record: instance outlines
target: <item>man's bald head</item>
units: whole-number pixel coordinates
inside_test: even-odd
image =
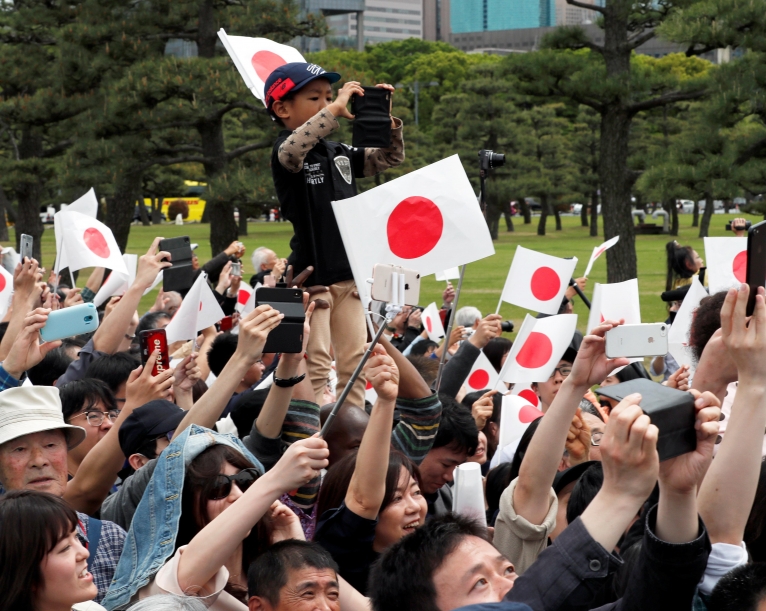
[[[330,466],[358,449],[363,435],[369,421],[369,416],[365,410],[357,406],[345,403],[336,416],[325,438],[330,451],[329,461]],[[336,403],[330,403],[323,406],[320,410],[320,420],[323,426]]]

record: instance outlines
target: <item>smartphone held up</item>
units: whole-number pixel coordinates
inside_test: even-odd
[[[139,332],[139,342],[142,366],[146,364],[149,358],[154,351],[158,351],[158,355],[152,370],[152,375],[155,376],[168,370],[170,366],[170,361],[166,333],[165,329],[152,329]]]

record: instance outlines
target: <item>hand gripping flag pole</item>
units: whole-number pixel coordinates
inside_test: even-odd
[[[392,300],[386,306],[386,314],[385,319],[378,329],[339,397],[337,399],[333,408],[320,432],[320,437],[325,438],[328,431],[333,421],[343,405],[349,393],[362,371],[364,366],[370,357],[384,330],[393,319],[401,310],[404,304],[405,286],[405,278],[404,274],[396,272],[392,272]]]
[[[591,303],[584,293],[582,291],[577,283],[574,278],[570,278],[569,285],[573,287],[578,295],[586,306],[590,309],[591,307]]]
[[[435,391],[438,393],[440,387],[446,355],[448,349],[455,316],[462,286],[466,265],[462,265],[460,269],[460,274],[454,300],[451,305],[448,326],[445,332],[445,339],[444,348],[441,354],[435,387]]]

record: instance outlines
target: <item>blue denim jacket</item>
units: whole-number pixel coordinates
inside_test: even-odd
[[[218,444],[228,445],[242,453],[262,474],[264,470],[261,464],[245,447],[239,439],[231,435],[218,433],[196,425],[191,425],[163,451],[157,462],[156,468],[136,511],[125,541],[124,547],[109,590],[101,604],[110,611],[127,607],[133,595],[143,587],[147,585],[159,570],[173,555],[181,511],[181,497],[186,469],[193,459],[210,446]]]

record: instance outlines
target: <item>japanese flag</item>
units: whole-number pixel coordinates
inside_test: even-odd
[[[713,294],[739,285],[746,282],[747,268],[747,237],[719,237],[717,238],[704,238],[705,256],[707,263],[707,276],[710,293]]]
[[[540,382],[547,381],[572,340],[577,322],[577,314],[563,314],[537,319],[527,315],[499,375],[499,379],[505,382]]]
[[[54,215],[54,225],[56,241],[57,257],[54,269],[57,274],[59,270],[68,267],[67,261],[61,261],[60,253],[62,252],[62,244],[63,234],[59,229],[58,224],[61,220],[59,216],[63,211],[78,212],[84,214],[94,219],[97,217],[98,207],[98,202],[93,187],[87,192],[75,201],[68,205],[61,204],[61,210]]]
[[[515,383],[511,391],[511,395],[516,395],[521,397],[533,406],[539,409],[539,398],[536,392],[529,383]]]
[[[700,302],[708,293],[701,284],[698,276],[694,276],[692,283],[678,311],[668,334],[668,348],[670,353],[679,364],[693,366],[694,362],[688,343],[690,329],[694,314]],[[740,238],[722,238],[739,240]]]
[[[54,224],[57,240],[61,244],[57,259],[55,272],[59,273],[64,265],[73,271],[89,267],[104,267],[128,277],[128,271],[119,248],[110,228],[94,218],[79,212],[66,210],[55,215]]]
[[[222,27],[218,32],[219,37],[234,63],[249,90],[260,100],[265,102],[264,88],[266,80],[273,70],[287,63],[306,61],[298,50],[292,47],[280,44],[264,38],[254,38],[238,36],[228,36]]]
[[[117,295],[123,295],[132,284],[135,279],[137,264],[137,255],[133,254],[124,254],[123,257],[128,273],[127,275],[117,272],[112,271],[97,293],[93,300],[94,306],[99,307],[111,297]]]
[[[439,314],[439,310],[434,302],[433,302],[424,309],[422,316],[422,322],[424,327],[428,334],[430,340],[438,343],[445,335],[445,331]]]
[[[532,405],[524,398],[519,395],[503,395],[501,410],[498,450],[504,448],[520,439],[528,427],[530,423],[543,415],[542,411]]]
[[[607,250],[616,244],[619,240],[619,236],[615,236],[615,237],[594,248],[588,263],[585,271],[583,275],[587,277],[589,274],[595,261]]]
[[[9,273],[6,269],[0,266],[0,319],[2,319],[6,314],[10,306],[10,302],[13,292],[13,275]]]
[[[237,302],[235,306],[235,310],[242,313],[245,307],[250,300],[251,296],[254,296],[254,289],[245,283],[241,283],[238,291],[237,298]]]
[[[563,298],[577,263],[577,258],[564,259],[527,249],[518,245],[500,298],[504,301],[537,312],[553,315],[559,311]]]
[[[626,324],[641,324],[641,318],[640,305],[637,278],[619,283],[603,284],[595,283],[588,323],[588,333],[602,322],[606,320],[613,320],[618,321],[623,318]]]
[[[207,282],[207,274],[202,271],[184,298],[180,307],[166,328],[167,342],[171,343],[178,341],[195,339],[199,331],[209,327],[221,320],[224,314],[210,287]]]
[[[354,197],[332,202],[333,209],[351,266],[358,290],[369,293],[367,282],[375,264],[393,264],[416,270],[423,276],[479,260],[494,254],[494,247],[484,218],[476,201],[476,197],[458,156],[455,155],[388,182]]]
[[[460,275],[460,271],[459,267],[454,267],[435,274],[435,280],[440,281],[448,281],[454,279],[459,279]]]
[[[480,349],[479,355],[472,367],[465,381],[465,384],[470,392],[494,388],[497,384],[499,379],[496,370],[484,353]]]
[[[371,382],[367,379],[365,387],[365,400],[370,402],[373,406],[377,400],[377,394],[373,387]]]

